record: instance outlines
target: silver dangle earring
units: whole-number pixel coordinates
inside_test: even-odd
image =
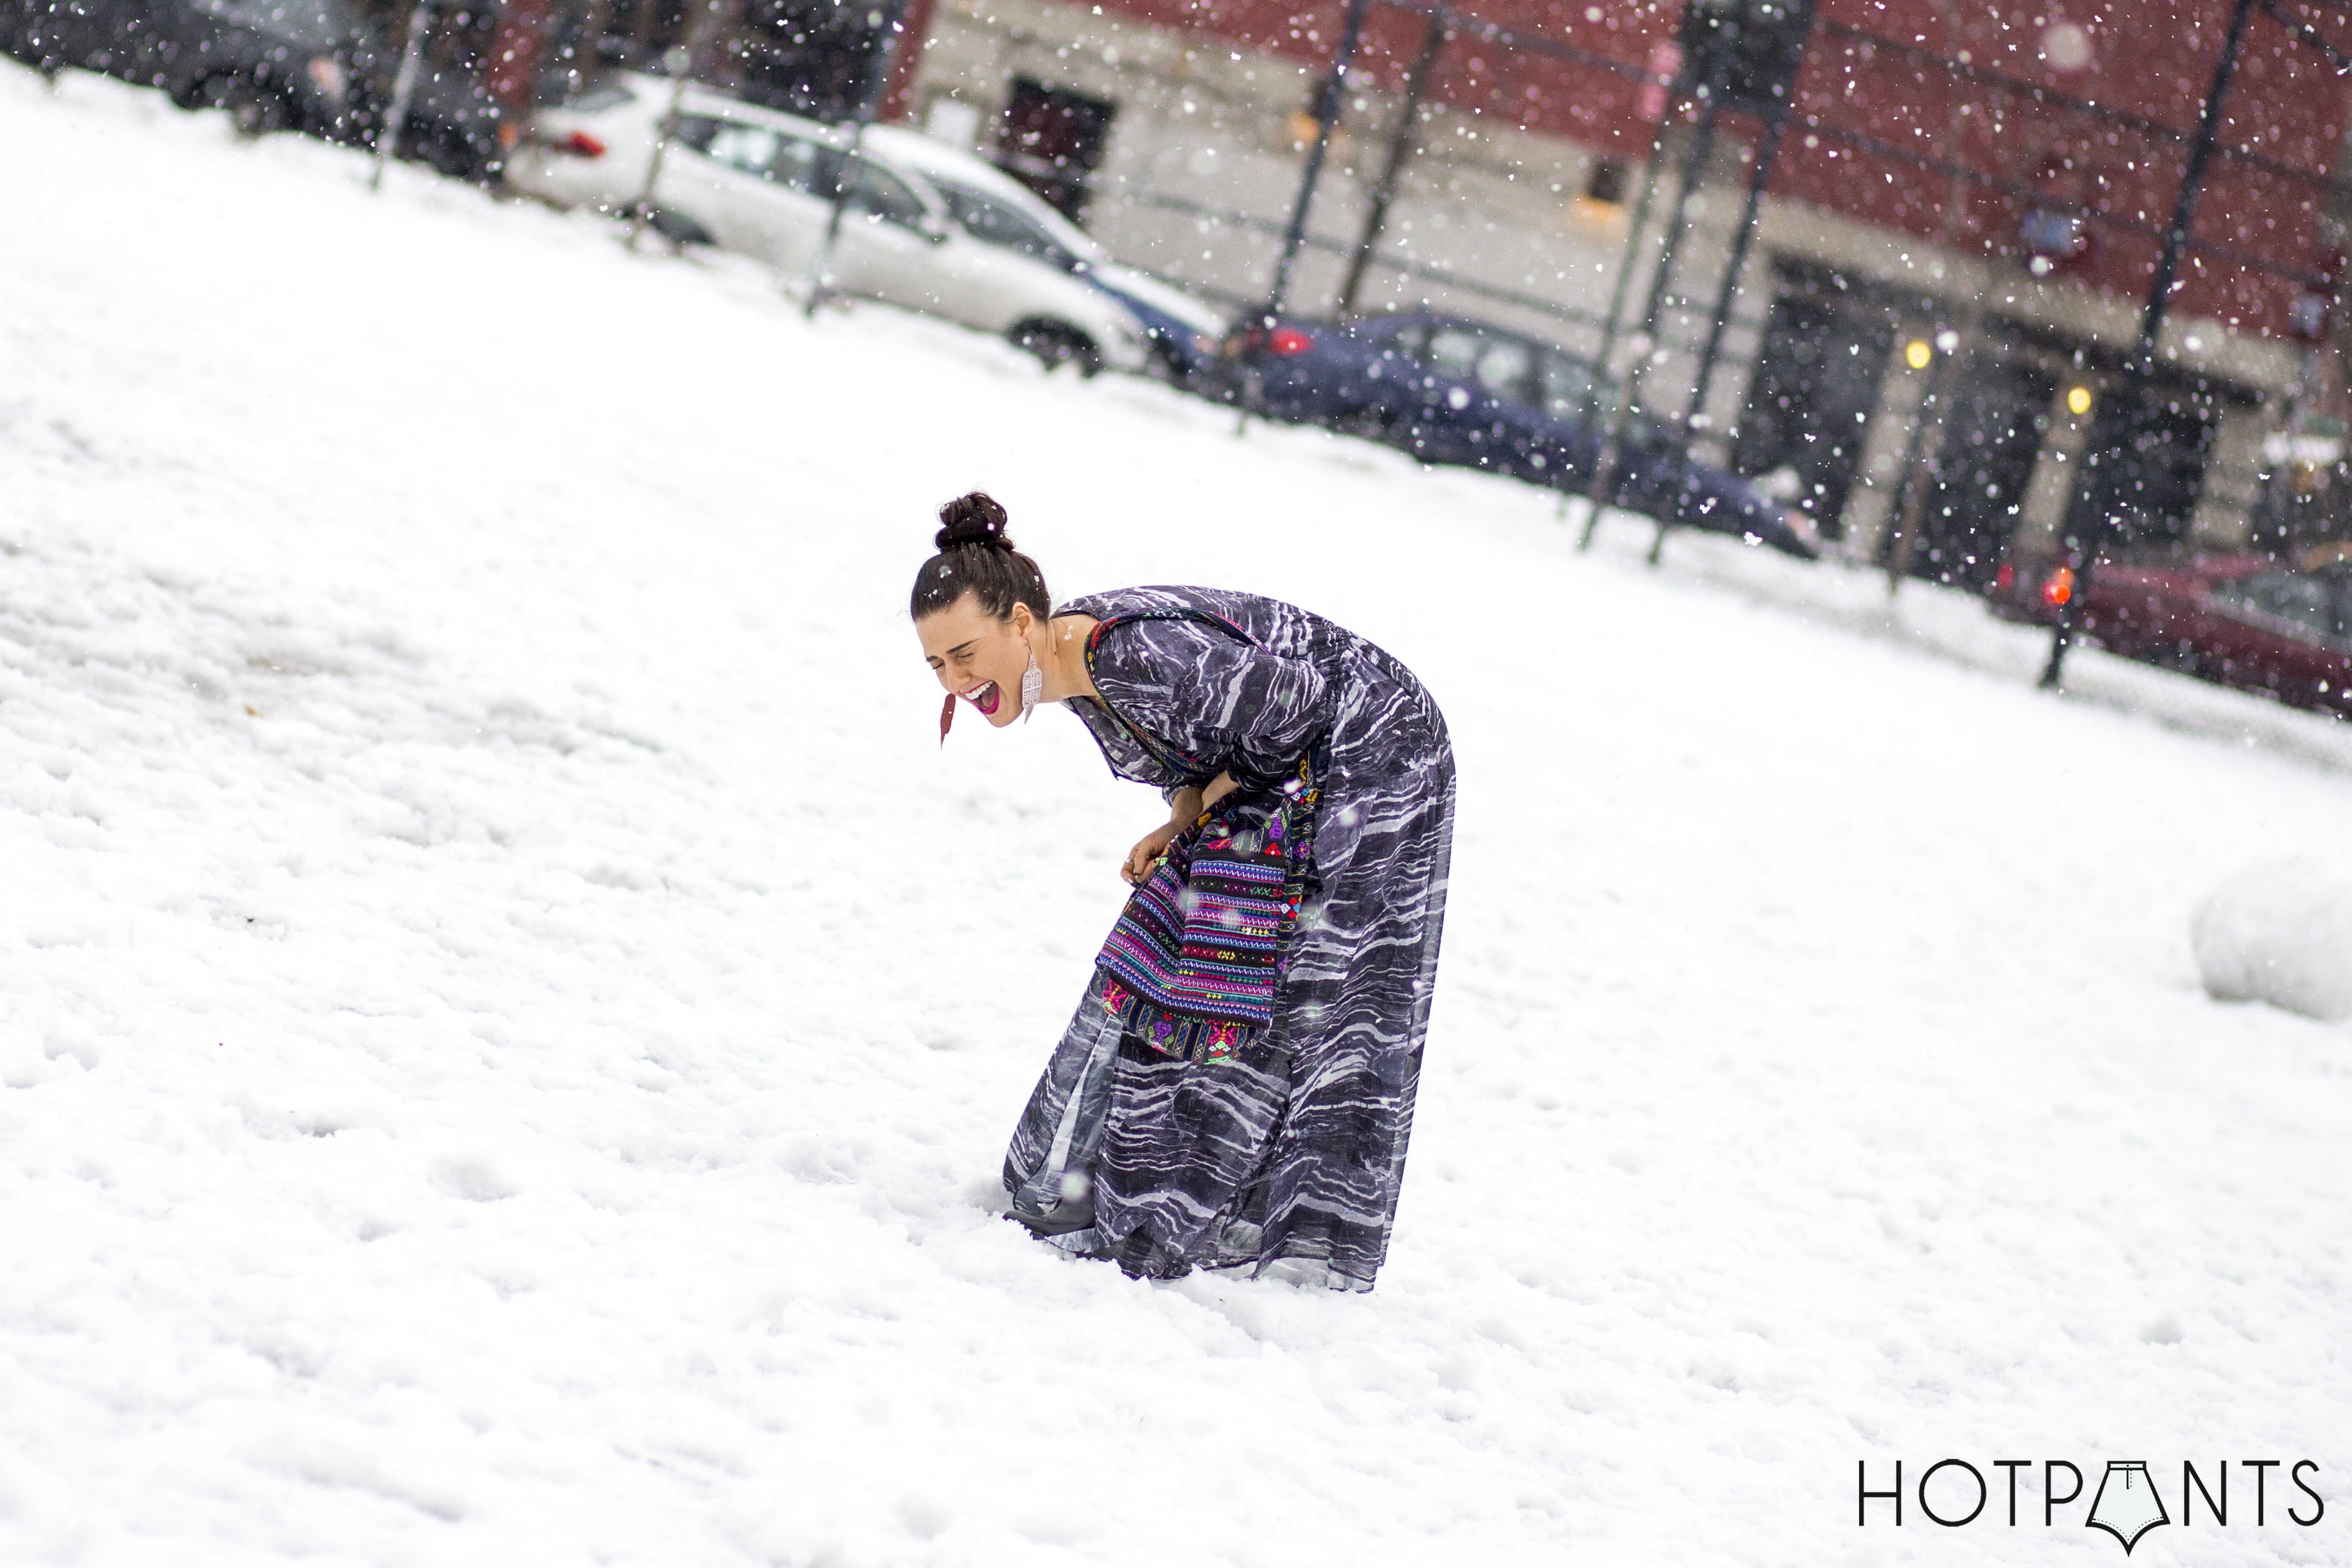
[[[1042,696],[1043,677],[1033,650],[1030,654],[1028,665],[1021,680],[1020,694],[1024,725],[1032,719]]]

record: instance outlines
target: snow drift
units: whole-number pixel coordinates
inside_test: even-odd
[[[2218,1000],[2263,1002],[2333,1024],[2352,1017],[2352,870],[2326,862],[2279,861],[2252,867],[2232,877],[2199,906],[2192,919],[2192,941],[2204,989]]]

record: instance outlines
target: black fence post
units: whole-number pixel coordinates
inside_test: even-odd
[[[1636,200],[1595,362],[1595,378],[1582,406],[1597,413],[1601,391],[1601,383],[1610,375],[1610,364],[1622,331],[1623,313],[1659,182],[1658,175],[1664,155],[1666,121],[1662,119],[1654,138],[1640,195]]]
[[[421,69],[425,37],[430,28],[436,0],[415,0],[410,14],[390,105],[377,132],[376,156],[370,178],[370,190],[380,190],[386,163],[397,154],[399,141],[404,130],[414,95],[415,82]]]
[[[1434,6],[1429,13],[1423,46],[1410,71],[1397,123],[1391,136],[1387,161],[1372,196],[1367,218],[1339,299],[1338,314],[1352,315],[1362,280],[1384,231],[1387,216],[1405,163],[1412,151],[1417,120],[1429,76],[1448,36],[1446,12]]]
[[[635,205],[625,245],[634,253],[646,227],[654,220],[656,190],[670,142],[675,137],[683,100],[694,71],[705,66],[708,49],[720,28],[724,0],[707,0],[689,27],[684,43],[667,51],[663,60],[672,78],[667,105],[657,124],[655,143],[650,156],[642,196]]]
[[[907,0],[889,0],[878,16],[876,44],[860,92],[851,139],[838,169],[826,232],[812,269],[803,314],[812,320],[828,291],[825,280],[857,173],[861,169],[866,132],[878,113],[887,85]]]
[[[1720,356],[1722,342],[1759,217],[1759,207],[1792,104],[1796,72],[1793,68],[1784,80],[1774,83],[1774,96],[1758,149],[1727,272],[1715,306],[1683,423],[1686,434],[1704,414],[1706,401]],[[1814,17],[1812,0],[1799,0],[1800,26],[1791,52],[1801,69]]]
[[[1622,448],[1647,363],[1656,350],[1656,330],[1687,217],[1694,181],[1711,145],[1721,86],[1713,79],[1700,89],[1706,96],[1679,177],[1676,198],[1663,238],[1641,329],[1634,335],[1640,352],[1629,363],[1620,383],[1611,421],[1602,434],[1590,489],[1592,509],[1579,543],[1580,550],[1589,549],[1596,533],[1601,509],[1610,504],[1622,464]],[[1653,565],[1658,561],[1667,523],[1661,520],[1648,559]],[[1610,326],[1603,350],[1613,348],[1618,312],[1613,302]],[[1652,178],[1664,154],[1664,125],[1662,121]],[[1628,243],[1628,265],[1638,241],[1643,211]],[[1621,268],[1620,295],[1629,272]],[[1651,193],[1645,188],[1643,206],[1646,209]],[[1676,98],[1690,96],[1687,90],[1677,90]],[[1605,359],[1599,373],[1607,374]]]
[[[1689,226],[1689,210],[1694,191],[1704,177],[1704,166],[1711,153],[1720,110],[1721,83],[1710,83],[1683,162],[1675,199],[1661,247],[1661,255],[1643,312],[1642,331],[1654,342],[1657,338],[1678,252]]]
[[[2198,205],[2206,168],[2217,141],[2225,100],[2233,79],[2253,0],[2236,0],[2189,154],[2126,375],[2119,419],[2109,423],[2124,435],[2120,451],[2093,452],[2069,510],[2068,531],[2074,581],[2053,631],[2049,657],[2040,684],[2047,689],[2060,686],[2066,649],[2078,633],[2099,554],[2114,532],[2114,515],[2121,500],[2119,468],[2128,468],[2137,478],[2147,427],[2147,391],[2158,364],[2158,340]]]
[[[1679,82],[1665,83],[1670,98],[1657,122],[1639,197],[1635,203],[1594,365],[1593,382],[1579,409],[1588,422],[1601,417],[1600,395],[1611,374],[1611,366],[1622,328],[1622,319],[1664,160],[1668,127],[1679,91]],[[1588,552],[1594,542],[1612,478],[1608,433],[1615,431],[1622,421],[1622,406],[1631,391],[1631,365],[1617,384],[1621,395],[1612,398],[1609,419],[1590,486],[1591,505],[1576,548]],[[1643,337],[1641,353],[1650,353],[1649,341]]]
[[[1706,159],[1710,156],[1723,94],[1725,70],[1718,66],[1706,88],[1705,100],[1685,159],[1673,209],[1645,308],[1641,337],[1650,349],[1628,367],[1624,395],[1620,398],[1618,417],[1606,440],[1596,482],[1596,490],[1611,489],[1622,464],[1622,446],[1652,360],[1655,354],[1665,301],[1680,246],[1688,228],[1688,211],[1695,188],[1703,176]],[[1660,514],[1645,561],[1654,567],[1660,563],[1665,538],[1673,524],[1670,515]],[[1605,494],[1596,494],[1596,505],[1605,504]]]
[[[1333,132],[1339,117],[1347,79],[1360,36],[1370,0],[1348,0],[1340,38],[1336,50],[1332,70],[1318,95],[1316,110],[1317,135],[1306,163],[1270,292],[1262,312],[1268,321],[1278,317],[1285,305],[1299,250],[1303,245],[1307,219]]]

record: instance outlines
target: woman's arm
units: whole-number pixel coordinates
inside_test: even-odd
[[[1331,725],[1336,697],[1313,664],[1303,658],[1273,655],[1227,640],[1204,647],[1174,683],[1171,714],[1179,737],[1193,753],[1220,761],[1225,791],[1238,785],[1257,789],[1279,781]],[[1207,796],[1212,803],[1223,793],[1213,782]]]
[[[1202,773],[1225,774],[1245,790],[1278,784],[1334,723],[1339,697],[1309,658],[1274,654],[1214,627],[1184,621],[1144,621],[1121,628],[1093,668],[1099,697],[1129,724],[1150,732],[1190,764],[1176,771],[1162,765],[1160,784],[1172,770],[1182,784],[1206,784]]]

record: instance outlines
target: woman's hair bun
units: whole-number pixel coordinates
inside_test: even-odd
[[[1003,507],[988,495],[975,490],[943,505],[939,515],[943,525],[935,537],[935,547],[942,552],[961,546],[982,544],[1010,551],[1014,547],[1005,532],[1008,518]]]
[[[939,511],[942,525],[936,536],[937,552],[919,569],[910,598],[910,616],[917,621],[950,608],[971,595],[983,613],[999,622],[1010,618],[1016,605],[1024,605],[1038,619],[1051,616],[1052,599],[1037,563],[1017,551],[1005,532],[1007,514],[992,497],[975,490],[946,504]]]

